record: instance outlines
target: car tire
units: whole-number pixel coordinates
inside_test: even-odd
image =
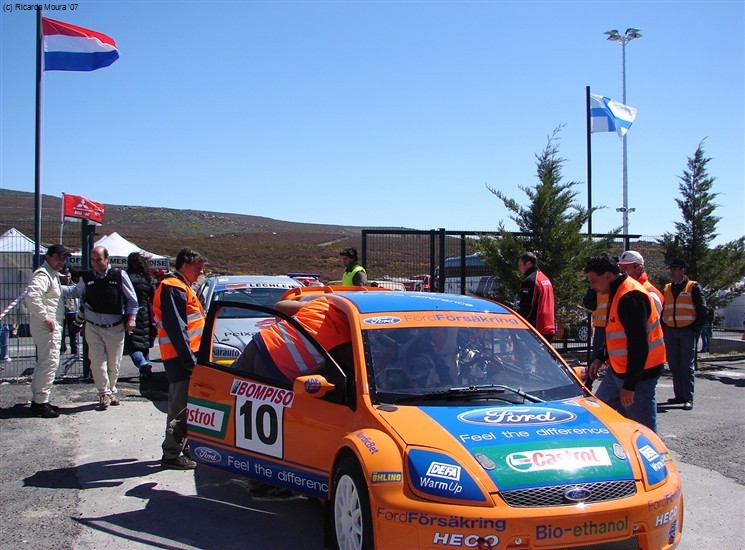
[[[587,342],[589,338],[589,327],[585,325],[579,327],[578,332],[578,339],[582,342]]]
[[[334,473],[332,502],[333,506],[332,515],[336,546],[341,550],[370,550],[374,548],[372,523],[368,489],[360,467],[355,459],[348,458],[341,462]]]

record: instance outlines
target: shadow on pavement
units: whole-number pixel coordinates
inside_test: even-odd
[[[156,471],[162,470],[159,460],[147,461],[139,461],[133,458],[103,461],[79,465],[79,466],[40,471],[22,480],[25,486],[60,489],[78,489],[82,490],[118,486],[122,484],[122,479],[140,477],[149,475]]]
[[[202,477],[202,487],[211,489],[198,495],[183,495],[171,490],[157,488],[157,482],[142,483],[126,492],[124,496],[147,501],[143,509],[94,517],[72,518],[85,526],[129,540],[164,549],[186,548],[219,549],[236,547],[251,548],[301,548],[306,549],[323,548],[322,518],[324,509],[318,500],[303,498],[292,499],[281,502],[265,501],[257,502],[252,500],[243,487],[234,486],[219,472],[196,473],[196,477]]]

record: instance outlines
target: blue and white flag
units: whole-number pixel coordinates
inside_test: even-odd
[[[617,132],[620,138],[624,136],[636,118],[637,113],[637,109],[596,94],[590,94],[590,109],[591,133],[606,132]]]

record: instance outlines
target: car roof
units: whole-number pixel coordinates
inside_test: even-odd
[[[391,291],[363,292],[338,292],[331,295],[342,297],[353,303],[362,314],[382,312],[431,311],[437,310],[459,312],[511,314],[513,312],[494,302],[473,296],[420,292],[403,292]]]
[[[294,288],[302,286],[299,282],[288,276],[241,275],[237,276],[220,276],[207,279],[206,284],[213,287],[214,291],[226,290],[230,288],[247,288],[252,287],[269,288],[273,287],[280,288]]]

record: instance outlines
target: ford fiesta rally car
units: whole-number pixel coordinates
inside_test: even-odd
[[[191,456],[198,462],[326,500],[336,544],[342,549],[488,548],[667,549],[679,544],[683,523],[684,502],[680,477],[664,444],[652,431],[616,413],[589,393],[562,359],[520,316],[504,306],[480,298],[440,294],[322,288],[289,290],[286,297],[307,300],[322,295],[347,317],[351,331],[351,356],[335,356],[322,348],[299,322],[270,308],[230,302],[215,303],[209,310],[199,357],[190,382],[188,420]],[[214,356],[216,345],[212,333],[222,316],[244,308],[275,314],[298,331],[318,358],[316,369],[289,382],[238,371]]]

